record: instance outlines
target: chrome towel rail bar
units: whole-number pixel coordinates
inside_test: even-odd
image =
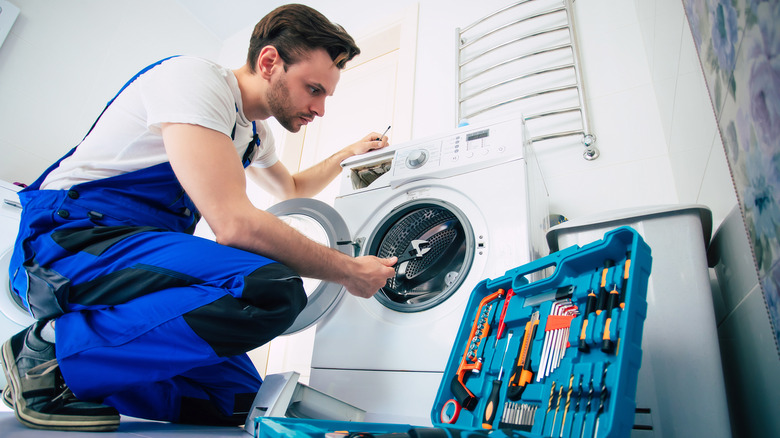
[[[600,156],[590,124],[571,0],[521,0],[498,10],[457,31],[457,115],[459,124],[474,118],[489,117],[513,111],[522,113],[529,127],[532,142],[540,142],[558,138],[579,136],[585,148],[582,156],[590,161]],[[575,112],[580,117],[564,115]]]

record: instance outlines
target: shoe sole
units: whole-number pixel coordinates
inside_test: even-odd
[[[5,393],[11,388],[10,395],[16,418],[27,427],[36,429],[72,431],[115,431],[119,425],[119,416],[104,416],[100,417],[68,415],[44,414],[27,408],[25,399],[19,395],[21,390],[21,383],[11,345],[10,339],[3,344],[0,357],[7,381],[7,386],[2,397],[6,401]]]
[[[6,388],[3,390],[2,397],[3,403],[8,407],[13,410],[14,408],[12,392],[12,388],[11,388],[10,384],[6,384]]]

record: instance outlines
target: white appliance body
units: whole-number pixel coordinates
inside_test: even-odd
[[[341,196],[336,199],[334,207],[346,223],[358,248],[358,255],[376,255],[376,242],[392,221],[419,206],[431,205],[453,211],[467,233],[463,257],[466,261],[456,289],[432,307],[389,305],[376,297],[362,300],[347,293],[318,323],[315,337],[310,386],[367,411],[365,420],[431,425],[431,408],[471,292],[480,280],[497,277],[546,253],[545,234],[548,222],[547,195],[521,119],[497,123],[464,127],[446,135],[415,141],[344,162]],[[354,175],[367,167],[376,167],[379,162],[391,168],[367,187],[356,187]]]
[[[26,310],[16,301],[15,296],[11,290],[8,270],[13,247],[19,227],[21,208],[17,193],[22,188],[6,182],[0,181],[0,223],[0,343],[4,343],[10,337],[33,323],[33,319]],[[6,382],[4,374],[0,373],[0,388],[5,388]]]

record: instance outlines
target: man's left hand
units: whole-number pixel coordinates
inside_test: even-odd
[[[375,132],[370,133],[357,142],[347,147],[348,150],[354,155],[359,155],[374,150],[380,149],[389,146],[389,139],[387,135],[380,137],[381,133]]]

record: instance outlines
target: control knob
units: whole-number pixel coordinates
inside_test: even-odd
[[[406,166],[411,169],[415,169],[421,167],[427,161],[428,157],[427,151],[423,149],[419,149],[409,153],[406,160]]]

